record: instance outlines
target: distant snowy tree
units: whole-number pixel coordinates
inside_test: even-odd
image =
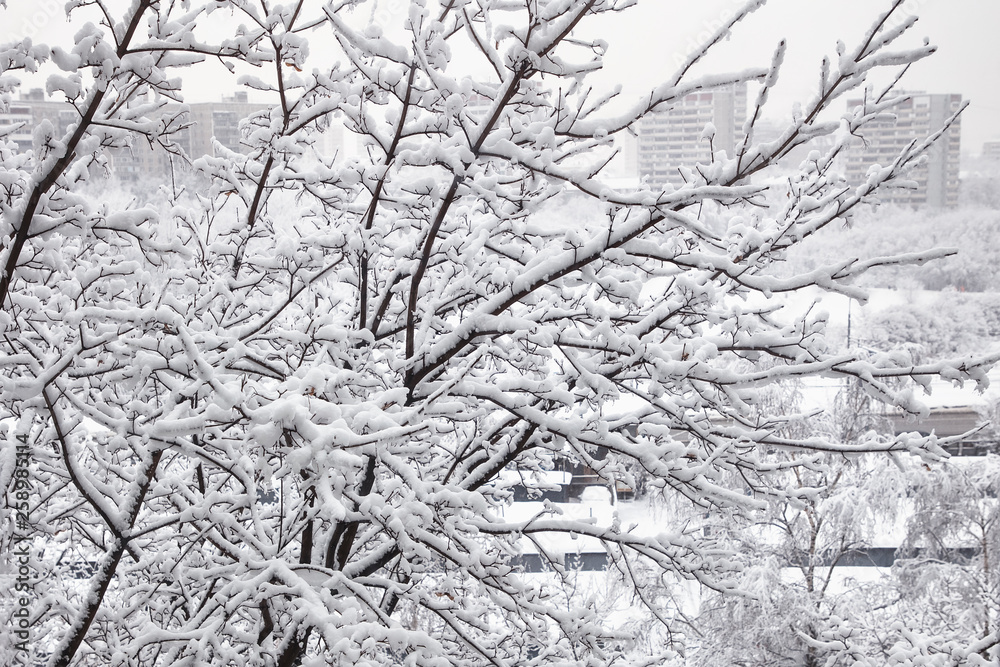
[[[858,319],[856,331],[864,342],[883,349],[895,348],[907,351],[913,360],[919,363],[923,359],[963,355],[973,355],[994,345],[1000,337],[1000,296],[993,293],[968,294],[949,291],[939,294],[923,295],[919,301],[885,308]]]
[[[716,519],[712,532],[744,556],[747,564],[741,575],[741,589],[751,594],[739,596],[718,594],[707,595],[693,624],[702,639],[688,662],[693,665],[790,666],[815,667],[837,663],[841,649],[823,647],[817,640],[849,619],[858,624],[853,633],[859,636],[871,621],[870,600],[888,596],[889,581],[855,582],[844,568],[872,564],[870,551],[885,531],[900,519],[901,497],[906,488],[905,478],[887,456],[848,457],[832,454],[810,466],[780,467],[789,460],[786,454],[774,454],[775,472],[769,475],[765,507],[743,516]],[[830,445],[850,445],[871,437],[874,432],[886,437],[890,426],[878,413],[878,403],[863,393],[860,383],[851,382],[839,390],[824,418],[800,418],[787,422],[788,435],[824,437]],[[764,411],[791,417],[801,412],[799,389],[770,390]],[[858,641],[852,646],[857,656]]]
[[[977,160],[973,160],[968,167],[969,172],[962,177],[961,184],[960,201],[964,206],[989,208],[994,211],[1000,210],[1000,161],[993,159],[981,158]]]
[[[898,265],[885,267],[870,273],[861,280],[865,286],[948,291],[986,292],[995,290],[1000,278],[1000,211],[980,208],[963,208],[955,210],[930,210],[914,211],[908,208],[882,207],[856,215],[850,225],[803,244],[789,261],[793,270],[807,270],[844,256],[864,257],[909,252],[916,248],[953,247],[958,251],[950,257],[920,265]]]
[[[996,643],[988,640],[995,636],[1000,619],[1000,573],[997,568],[1000,556],[1000,457],[992,454],[985,457],[961,460],[930,470],[921,470],[913,476],[911,493],[914,510],[907,527],[907,538],[902,550],[905,557],[895,568],[902,611],[900,615],[912,627],[922,628],[928,635],[946,637],[954,641],[972,636],[985,640],[978,654],[984,664],[996,664],[1000,657]]]
[[[984,360],[909,365],[892,355],[867,356],[826,346],[823,314],[787,311],[772,297],[812,286],[861,298],[852,282],[876,265],[941,256],[936,250],[901,258],[843,259],[794,276],[777,276],[787,249],[848,217],[880,189],[901,180],[936,136],[921,137],[852,190],[835,171],[836,158],[859,129],[892,113],[894,92],[865,85],[873,69],[902,70],[934,49],[897,47],[916,19],[895,19],[903,0],[894,1],[858,43],[822,61],[816,95],[796,109],[778,138],[759,144],[753,133],[783,63],[784,42],[768,65],[729,74],[693,75],[705,54],[762,2],[750,2],[661,83],[627,105],[587,84],[608,45],[598,38],[602,17],[634,4],[633,0],[412,1],[400,26],[363,25],[376,2],[131,1],[126,8],[100,1],[68,3],[76,41],[52,49],[23,40],[0,49],[0,92],[10,101],[21,70],[36,71],[47,60],[62,69],[45,86],[74,104],[76,119],[64,135],[42,122],[28,155],[0,147],[2,413],[8,428],[0,474],[10,500],[14,444],[33,446],[30,528],[36,540],[32,649],[51,665],[608,665],[630,650],[630,636],[590,602],[560,593],[564,563],[552,556],[550,577],[523,573],[516,558],[525,545],[553,535],[594,539],[667,631],[677,617],[666,595],[644,596],[645,571],[734,591],[738,564],[731,551],[678,525],[651,536],[563,517],[551,506],[525,522],[503,518],[511,490],[503,469],[546,470],[558,456],[589,466],[611,484],[640,464],[651,488],[668,489],[712,514],[758,509],[767,495],[799,492],[769,487],[773,449],[796,453],[778,466],[823,470],[825,453],[908,450],[933,459],[939,452],[926,439],[862,437],[850,444],[784,433],[786,419],[753,408],[763,388],[791,377],[819,374],[854,379],[880,400],[910,411],[918,406],[895,382],[902,377],[985,381]],[[174,138],[185,126],[178,67],[222,62],[274,106],[244,123],[245,154],[223,148],[193,163],[210,185],[164,204],[114,203],[87,197],[82,185],[106,167],[105,151],[145,141],[182,157]],[[757,96],[737,147],[705,164],[678,165],[689,178],[683,189],[616,191],[601,179],[615,142],[643,117],[698,91],[739,82],[756,82]],[[752,177],[796,148],[822,138],[827,146],[781,187],[755,185]],[[363,157],[334,161],[315,153],[313,139],[332,119],[363,140]],[[568,190],[587,196],[598,214],[586,224],[541,214],[543,203]],[[865,102],[840,118],[824,113],[860,91]],[[335,64],[309,48],[309,37],[333,43]],[[750,480],[759,496],[745,495],[735,478]]]

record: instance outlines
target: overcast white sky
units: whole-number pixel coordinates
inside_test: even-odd
[[[1000,0],[910,0],[903,6],[921,18],[904,43],[907,47],[920,45],[925,36],[940,49],[935,55],[913,66],[902,82],[906,90],[922,90],[933,93],[959,93],[972,102],[962,119],[962,146],[965,153],[978,154],[984,141],[1000,138],[1000,37],[996,34],[1000,21]],[[789,43],[782,77],[770,103],[772,117],[789,113],[793,102],[811,99],[819,77],[819,63],[824,54],[834,55],[837,39],[843,39],[849,48],[856,43],[876,16],[891,5],[887,0],[771,0],[734,30],[732,38],[718,49],[711,63],[713,70],[738,69],[753,65],[767,66],[777,41],[785,37]],[[654,80],[660,72],[670,71],[676,59],[727,11],[743,4],[735,0],[703,0],[697,3],[648,0],[637,8],[637,18],[622,16],[608,38],[612,45],[606,57],[608,69],[615,72],[633,69]],[[627,74],[621,74],[622,82],[628,85]]]
[[[905,44],[916,47],[925,36],[941,49],[933,57],[914,66],[904,81],[905,88],[936,93],[960,93],[972,102],[962,120],[962,152],[977,155],[984,141],[1000,138],[1000,38],[996,35],[1000,20],[1000,0],[907,0],[904,7],[921,18]],[[890,5],[889,0],[771,0],[736,29],[731,40],[720,47],[709,62],[714,71],[766,65],[779,38],[788,38],[788,52],[782,79],[770,105],[770,116],[779,118],[789,113],[794,101],[805,101],[812,96],[822,54],[832,54],[838,38],[852,46],[876,16]],[[640,0],[639,5],[609,21],[581,28],[590,35],[603,36],[609,43],[604,80],[620,83],[635,94],[669,75],[682,56],[734,9],[742,5],[742,0]],[[62,0],[8,0],[8,9],[0,9],[0,42],[28,34],[43,42],[64,42],[71,33],[61,17]],[[221,92],[217,77],[201,73],[185,77],[189,101],[218,99]],[[405,12],[407,0],[378,0],[380,18]]]

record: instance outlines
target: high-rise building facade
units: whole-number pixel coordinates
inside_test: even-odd
[[[20,152],[32,149],[35,129],[48,120],[56,134],[60,136],[66,132],[71,124],[77,121],[79,115],[69,103],[46,100],[42,89],[34,89],[22,96],[20,101],[12,101],[5,112],[0,113],[0,128],[6,129],[13,125],[13,130],[6,138],[14,142]]]
[[[872,165],[888,166],[915,139],[919,141],[939,130],[951,116],[961,108],[963,98],[957,94],[906,93],[906,98],[892,109],[895,119],[873,123],[865,127],[850,148],[847,156],[846,177],[852,188],[863,184]],[[911,171],[906,179],[916,183],[916,189],[895,188],[883,191],[878,198],[882,202],[915,207],[954,207],[958,204],[960,156],[960,123],[957,118],[949,129],[936,141],[926,154],[926,162]],[[848,100],[848,108],[852,109],[862,104],[862,100]]]
[[[246,153],[247,147],[242,140],[240,123],[256,112],[266,110],[269,106],[249,102],[246,92],[238,92],[232,97],[225,97],[219,102],[192,103],[187,105],[187,111],[181,115],[179,106],[169,105],[166,110],[179,113],[174,122],[180,128],[171,134],[170,140],[192,160],[205,156],[217,155],[216,143],[233,152]],[[140,137],[135,137],[131,147],[111,150],[111,158],[114,171],[122,180],[135,180],[143,176],[154,175],[164,177],[186,168],[184,160],[158,146],[152,146]]]
[[[238,92],[233,97],[217,102],[189,104],[183,114],[179,105],[168,105],[165,111],[177,114],[172,123],[177,129],[169,134],[170,139],[191,160],[216,153],[216,142],[235,152],[246,152],[242,138],[240,123],[257,111],[267,110],[268,106],[249,102],[245,92]],[[79,120],[79,113],[71,104],[46,99],[42,91],[38,88],[22,96],[21,100],[9,104],[7,110],[0,113],[0,132],[9,125],[15,128],[6,137],[15,143],[19,151],[27,151],[33,148],[33,131],[44,121],[50,122],[58,135],[64,135],[72,124]],[[111,171],[121,180],[132,181],[150,177],[167,178],[176,170],[185,169],[186,161],[158,145],[152,145],[141,136],[134,136],[131,147],[107,149]]]
[[[732,157],[741,134],[747,111],[746,84],[738,84],[688,95],[668,109],[647,115],[639,124],[638,147],[639,174],[654,186],[670,185],[679,186],[686,182],[681,167],[692,168],[697,164],[711,164],[714,152],[724,150]],[[714,135],[710,141],[705,134],[710,123],[714,128]]]
[[[1000,141],[989,141],[984,142],[981,157],[984,159],[991,161],[1000,161]]]
[[[0,133],[8,140],[14,142],[19,152],[23,152],[32,149],[34,125],[32,119],[32,109],[30,105],[15,102],[10,104],[5,112],[0,114]]]

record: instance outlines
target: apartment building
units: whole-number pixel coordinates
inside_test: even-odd
[[[907,98],[893,108],[895,119],[868,125],[847,152],[846,177],[850,185],[857,186],[865,182],[869,168],[875,164],[887,167],[914,139],[920,140],[939,130],[951,116],[961,108],[963,98],[957,94],[931,94],[917,92],[906,94]],[[960,144],[960,120],[956,120],[949,130],[937,140],[927,153],[926,163],[910,171],[909,180],[916,182],[916,189],[898,189],[884,190],[879,196],[880,201],[904,206],[945,208],[957,206],[959,193]],[[848,100],[848,109],[852,109],[862,104],[862,100]]]
[[[234,152],[246,152],[240,125],[242,121],[257,112],[266,110],[269,106],[249,102],[246,92],[237,92],[233,97],[225,97],[219,102],[195,103],[187,105],[187,111],[182,113],[180,105],[169,105],[166,110],[176,112],[177,116],[173,121],[177,129],[169,136],[190,160],[217,153],[215,142]],[[80,115],[71,104],[47,99],[41,89],[34,89],[15,102],[11,102],[5,112],[0,112],[0,132],[4,127],[15,126],[9,137],[21,152],[32,149],[34,129],[43,121],[49,121],[61,136],[79,119]],[[185,160],[136,135],[131,147],[108,150],[110,168],[119,179],[127,181],[136,181],[142,178],[167,178],[176,170],[188,169]]]
[[[171,135],[171,140],[192,160],[206,155],[210,156],[218,154],[216,142],[224,148],[237,153],[245,153],[247,149],[240,126],[241,122],[255,113],[266,110],[269,106],[249,102],[246,92],[237,92],[233,97],[224,97],[218,102],[192,103],[187,105],[187,112],[178,116],[175,122],[181,127]],[[158,146],[152,146],[140,137],[135,137],[132,147],[112,150],[110,155],[113,169],[121,180],[135,180],[147,176],[167,177],[178,170],[187,169],[186,161]]]
[[[1000,141],[987,141],[989,142],[984,142],[981,157],[984,159],[991,161],[1000,161]]]
[[[51,123],[57,134],[65,133],[71,124],[80,116],[70,104],[46,99],[42,89],[33,89],[17,101],[11,102],[5,112],[0,112],[0,128],[6,129],[14,125],[13,131],[7,138],[15,143],[20,152],[32,149],[34,130],[42,123],[46,121]]]
[[[747,111],[747,96],[745,83],[689,94],[670,108],[648,115],[639,123],[638,152],[639,175],[656,188],[668,184],[678,187],[686,181],[680,167],[694,168],[696,164],[711,164],[713,153],[722,150],[732,156],[740,138]],[[714,125],[715,131],[711,143],[704,134],[709,124]]]

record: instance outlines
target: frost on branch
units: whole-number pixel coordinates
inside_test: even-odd
[[[550,503],[527,521],[508,517],[512,473],[537,485],[561,461],[588,465],[606,485],[645,483],[709,511],[746,512],[778,493],[771,476],[799,465],[822,466],[819,452],[912,451],[932,458],[937,450],[924,438],[841,440],[790,435],[782,426],[795,417],[759,411],[761,389],[808,374],[854,378],[870,396],[905,409],[920,409],[904,389],[907,378],[985,379],[982,360],[916,366],[828,346],[821,314],[787,314],[774,296],[812,286],[863,298],[850,281],[887,259],[850,259],[800,275],[780,277],[776,265],[790,247],[847,217],[885,184],[901,176],[929,143],[920,140],[854,192],[835,173],[832,162],[854,131],[880,118],[892,100],[887,91],[836,123],[821,114],[878,68],[905,66],[931,49],[890,51],[906,29],[886,29],[884,16],[859,47],[824,65],[820,90],[774,142],[755,143],[752,130],[782,67],[783,46],[768,66],[698,78],[688,72],[704,51],[622,111],[586,82],[601,65],[600,17],[635,4],[628,0],[413,3],[402,27],[363,26],[375,2],[266,4],[135,1],[121,16],[102,15],[105,4],[76,3],[77,44],[50,52],[64,69],[48,85],[73,100],[79,117],[64,136],[46,134],[28,160],[3,152],[3,410],[29,420],[39,483],[51,491],[30,513],[46,549],[92,565],[81,583],[54,564],[35,592],[53,602],[38,612],[37,635],[52,664],[376,664],[463,665],[604,664],[624,654],[680,650],[679,607],[640,582],[692,582],[724,593],[735,590],[740,561],[729,549],[681,525],[647,532],[565,516]],[[202,61],[220,63],[273,104],[244,123],[245,154],[219,149],[193,161],[205,187],[113,211],[85,189],[106,148],[145,140],[184,159],[170,133],[184,124],[165,104],[181,96],[174,70]],[[680,190],[615,191],[601,176],[613,137],[695,90],[749,81],[763,86],[743,143],[705,170],[684,164],[695,178]],[[550,538],[596,544],[665,631],[666,645],[642,648],[605,619],[593,603],[565,594],[572,577]],[[751,178],[796,147],[821,137],[835,137],[834,148],[813,160],[778,192]],[[363,156],[334,160],[313,151],[317,132],[339,123],[364,143]],[[598,214],[588,222],[567,225],[551,217],[566,192],[583,194]],[[50,51],[23,44],[4,48],[0,64],[27,68]],[[335,41],[339,60],[331,64],[310,53],[307,38]],[[199,29],[225,11],[241,26],[226,36]],[[520,556],[528,548],[546,564],[546,574],[524,573]],[[753,2],[705,46],[708,50],[760,2]],[[485,75],[474,79],[459,58],[474,58]]]

